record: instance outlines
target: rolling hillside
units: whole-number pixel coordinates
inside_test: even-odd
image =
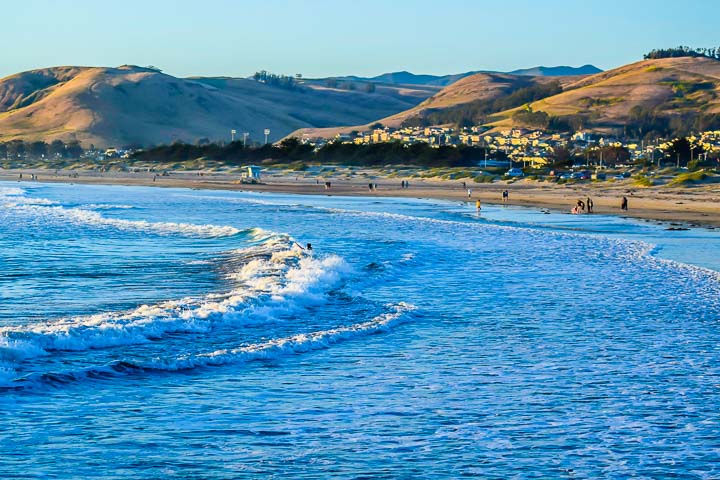
[[[422,117],[428,113],[446,110],[479,101],[489,101],[505,97],[523,88],[546,84],[553,82],[558,82],[563,86],[577,81],[579,77],[550,77],[515,75],[495,73],[478,73],[462,79],[443,89],[431,97],[414,107],[396,114],[381,118],[366,124],[341,127],[303,129],[293,133],[293,136],[307,135],[311,137],[331,138],[340,133],[346,133],[356,130],[366,130],[372,124],[378,122],[384,125],[396,128],[401,126],[404,122],[415,117]]]
[[[586,128],[599,130],[618,128],[633,122],[631,111],[635,106],[651,110],[659,115],[671,116],[686,113],[720,113],[720,61],[708,58],[679,57],[641,61],[580,79],[565,86],[562,93],[531,103],[530,108],[535,111],[542,111],[556,117],[574,116],[583,119]],[[509,126],[513,124],[512,116],[514,109],[498,114],[493,126]]]
[[[533,112],[546,112],[551,119],[591,131],[614,132],[621,128],[637,126],[641,135],[648,131],[637,118],[638,109],[647,116],[665,118],[667,123],[674,118],[686,120],[700,114],[720,114],[720,61],[710,58],[680,57],[641,61],[592,75],[559,77],[500,74],[477,74],[463,79],[447,87],[418,105],[407,110],[378,120],[381,124],[396,127],[412,117],[442,118],[444,115],[427,115],[433,112],[447,113],[459,109],[469,109],[488,100],[507,98],[520,89],[555,81],[560,83],[562,91],[533,101],[517,103],[511,108],[486,115],[487,126],[498,128],[525,126],[512,116],[519,110],[529,107]],[[366,129],[370,124],[340,128],[303,130],[297,133],[328,138],[340,133]],[[445,121],[432,124],[449,124],[453,122]]]
[[[431,87],[379,86],[371,93],[332,89],[310,83],[297,90],[287,90],[258,83],[252,80],[232,78],[177,78],[151,69],[133,66],[124,66],[116,68],[94,67],[59,67],[30,71],[0,79],[0,141],[15,139],[50,141],[54,139],[79,140],[85,145],[114,146],[133,144],[149,145],[177,141],[195,142],[203,137],[212,140],[229,139],[231,129],[249,132],[251,140],[262,141],[265,127],[271,130],[270,140],[276,140],[299,128],[363,123],[411,108],[438,90]]]

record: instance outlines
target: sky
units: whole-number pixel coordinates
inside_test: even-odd
[[[115,66],[124,64],[153,65],[174,76],[248,76],[259,70],[312,77],[350,75],[371,76],[398,70],[439,75],[477,70],[505,71],[536,66],[593,64],[605,70],[641,59],[650,49],[683,45],[698,47],[720,46],[715,23],[720,14],[720,0],[578,0],[472,0],[363,0],[359,1],[325,0],[114,0],[0,0],[4,20],[0,33],[0,77],[27,70],[58,65]]]

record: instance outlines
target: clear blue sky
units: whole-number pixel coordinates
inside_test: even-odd
[[[448,74],[480,69],[509,70],[540,65],[578,65],[590,63],[605,69],[640,59],[643,53],[655,47],[686,45],[701,47],[718,46],[717,21],[720,16],[720,0],[607,0],[603,1],[539,0],[362,0],[355,2],[336,0],[116,0],[19,0],[2,2],[3,25],[0,29],[0,76],[35,68],[60,65],[118,66],[122,64],[153,65],[177,76],[206,75],[247,76],[260,69],[287,74],[301,73],[309,77],[355,74],[372,75],[405,69],[416,73]]]

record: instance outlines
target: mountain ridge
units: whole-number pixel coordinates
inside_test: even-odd
[[[378,83],[418,85],[448,86],[459,80],[479,73],[492,74],[505,74],[529,76],[566,76],[595,74],[604,71],[590,64],[587,64],[580,67],[562,66],[547,67],[541,66],[515,70],[506,72],[487,70],[478,70],[461,73],[444,75],[416,74],[405,70],[401,71],[383,73],[374,77],[350,76],[336,77],[340,80],[358,81]]]

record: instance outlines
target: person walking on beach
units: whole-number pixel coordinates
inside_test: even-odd
[[[472,189],[468,189],[467,192],[468,198],[471,198],[472,194]]]
[[[593,211],[594,204],[593,201],[589,196],[586,201],[587,211],[588,215],[589,214],[595,213]]]
[[[478,198],[478,200],[476,200],[476,210],[479,212],[481,209],[481,202]]]
[[[507,203],[509,195],[509,194],[508,190],[504,190],[502,193],[502,201],[503,203]]]
[[[623,211],[627,211],[628,209],[628,201],[627,197],[623,196],[622,199],[621,204],[621,208]]]

